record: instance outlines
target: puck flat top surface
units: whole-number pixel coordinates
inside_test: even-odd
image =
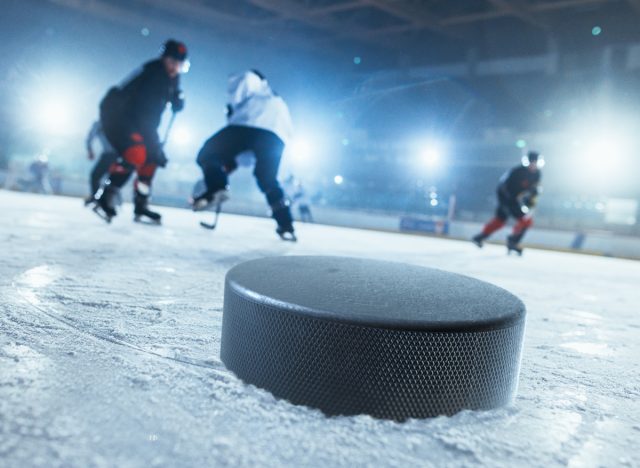
[[[410,330],[439,331],[475,331],[505,328],[523,320],[525,315],[525,306],[517,297],[502,288],[465,276],[434,269],[398,263],[354,258],[315,256],[286,256],[259,259],[243,263],[231,269],[227,275],[227,284],[239,293],[258,303],[321,319],[366,326]]]

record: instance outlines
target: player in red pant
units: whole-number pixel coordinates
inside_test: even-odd
[[[164,45],[161,57],[147,63],[122,85],[110,89],[100,105],[100,119],[105,136],[118,154],[119,160],[109,168],[109,177],[100,191],[96,195],[96,212],[108,221],[116,215],[115,202],[120,189],[127,181],[134,171],[138,174],[134,186],[134,212],[136,220],[145,218],[153,222],[160,222],[160,214],[150,210],[148,206],[151,190],[151,183],[157,167],[164,167],[167,162],[157,131],[164,111],[169,103],[174,113],[182,110],[184,106],[180,88],[180,73],[184,70],[187,57],[187,49],[183,43],[170,39]]]
[[[508,252],[513,251],[521,255],[522,251],[520,243],[526,232],[533,224],[531,210],[536,204],[541,177],[541,173],[538,162],[539,158],[539,153],[531,150],[527,155],[527,163],[513,168],[503,175],[497,189],[498,206],[494,217],[484,227],[482,231],[471,239],[478,247],[482,247],[484,241],[505,225],[510,216],[516,219],[512,234],[507,237],[507,244]]]

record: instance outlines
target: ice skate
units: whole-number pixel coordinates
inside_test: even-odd
[[[212,194],[210,192],[206,192],[194,198],[192,202],[192,207],[193,211],[203,211],[213,206],[219,207],[230,198],[230,194],[229,190],[225,189],[221,189]]]
[[[276,232],[280,238],[284,241],[295,242],[297,242],[297,237],[294,232],[293,227],[288,227],[284,228],[279,226],[276,230]]]
[[[512,252],[521,257],[523,253],[523,249],[519,244],[517,239],[513,238],[513,236],[509,236],[507,239],[507,252],[510,256]]]
[[[118,197],[119,189],[108,182],[98,191],[94,197],[94,204],[93,211],[107,223],[111,223],[112,219],[117,215],[115,208],[115,203]]]
[[[478,248],[482,248],[484,245],[485,236],[483,234],[479,234],[471,238],[472,243],[476,245]]]
[[[160,214],[149,209],[145,208],[146,209],[134,210],[134,221],[140,223],[144,224],[161,225],[161,218],[162,218]]]
[[[142,224],[159,225],[161,224],[161,214],[152,210],[148,206],[148,201],[149,197],[140,193],[141,192],[136,191],[134,198],[134,221]]]

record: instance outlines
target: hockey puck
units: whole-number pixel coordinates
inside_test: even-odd
[[[468,277],[438,270],[397,263],[338,257],[287,256],[248,261],[233,268],[226,275],[221,346],[221,358],[226,366],[245,382],[265,389],[293,403],[318,408],[328,415],[347,415],[366,414],[376,417],[400,420],[453,414],[464,409],[491,409],[510,403],[516,393],[525,321],[525,306],[517,297],[499,287]]]

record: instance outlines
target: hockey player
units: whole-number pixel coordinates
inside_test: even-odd
[[[135,219],[160,223],[161,215],[148,208],[152,180],[157,167],[165,167],[168,162],[157,133],[162,114],[170,102],[174,113],[181,111],[185,105],[179,85],[180,73],[184,71],[187,57],[187,49],[183,43],[169,39],[163,46],[161,57],[147,63],[122,84],[110,89],[100,105],[100,120],[106,137],[119,155],[118,162],[112,165],[109,171],[109,176],[102,189],[97,195],[96,212],[100,214],[109,222],[116,213],[114,202],[120,189],[127,181],[133,172],[138,172],[134,187],[134,209]]]
[[[94,141],[98,140],[101,150],[98,160],[92,169],[90,175],[90,185],[91,195],[85,201],[85,206],[95,201],[95,196],[99,189],[103,179],[108,173],[110,167],[118,160],[118,155],[107,139],[102,128],[102,125],[98,119],[92,126],[86,140],[86,147],[89,161],[95,160]]]
[[[22,190],[44,194],[50,194],[52,190],[50,182],[50,178],[49,157],[44,153],[43,153],[34,158],[33,162],[29,166],[29,173],[30,177],[27,179],[20,179],[19,184]]]
[[[311,212],[309,199],[306,194],[306,192],[300,180],[296,179],[292,173],[284,180],[283,185],[289,201],[292,208],[297,205],[300,221],[307,223],[313,223],[313,217]]]
[[[203,171],[206,190],[193,200],[193,211],[200,211],[213,204],[218,206],[228,198],[228,176],[238,167],[237,156],[246,151],[254,152],[255,160],[254,174],[259,188],[264,194],[277,224],[277,235],[286,240],[295,240],[293,224],[289,204],[277,179],[278,170],[284,148],[292,133],[292,123],[288,108],[284,100],[273,92],[264,76],[259,71],[252,70],[230,77],[228,85],[227,125],[205,142],[197,157],[197,162]]]
[[[494,218],[485,225],[482,232],[473,237],[472,241],[479,247],[483,247],[483,241],[503,227],[510,216],[514,217],[516,221],[512,233],[507,239],[507,247],[509,254],[513,251],[520,255],[522,254],[522,249],[519,245],[526,232],[533,224],[531,210],[536,204],[541,176],[540,170],[538,166],[539,153],[531,150],[527,155],[527,163],[513,168],[501,177],[497,190],[498,205]]]

